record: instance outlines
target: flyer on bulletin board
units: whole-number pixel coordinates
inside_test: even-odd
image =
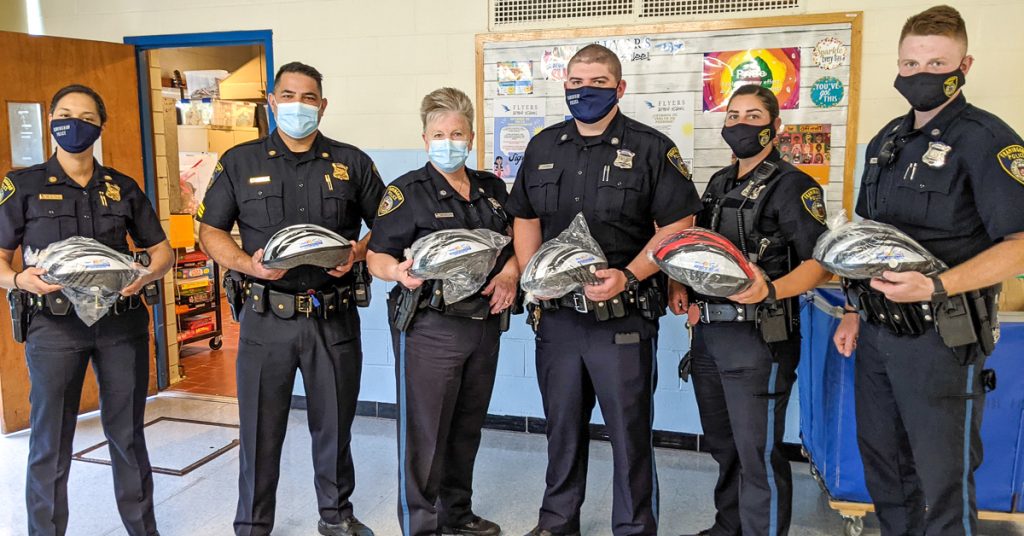
[[[492,137],[494,141],[492,172],[500,178],[510,183],[514,181],[528,143],[536,133],[544,128],[545,114],[545,102],[540,99],[523,99],[507,98],[494,100],[494,133]]]
[[[778,136],[778,147],[783,159],[791,163],[812,177],[820,184],[825,185],[829,183],[829,177],[831,162],[831,124],[796,124],[794,125],[785,125],[783,131]]]
[[[781,109],[795,109],[799,107],[801,57],[799,47],[786,48],[756,49],[704,53],[703,63],[703,111],[724,111],[730,97],[735,89],[743,85],[757,84],[772,90],[778,98]]]
[[[534,90],[532,61],[506,61],[497,63],[498,96],[525,95],[532,95]]]
[[[694,140],[694,93],[664,93],[666,94],[637,96],[636,115],[637,120],[660,131],[671,139],[679,150],[682,157],[689,169],[693,170]]]

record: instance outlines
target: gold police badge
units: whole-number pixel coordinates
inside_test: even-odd
[[[116,185],[110,182],[104,183],[106,188],[105,192],[105,196],[110,200],[119,202],[121,199],[121,195],[120,188]]]
[[[621,149],[617,151],[617,155],[613,163],[614,166],[623,169],[632,169],[633,165],[633,159],[635,155],[633,152],[625,149]]]
[[[341,163],[332,163],[332,176],[337,179],[343,181],[349,181],[348,167]]]
[[[942,168],[946,163],[947,154],[953,149],[948,145],[941,142],[930,142],[928,149],[921,158],[923,162],[930,167],[935,168]]]

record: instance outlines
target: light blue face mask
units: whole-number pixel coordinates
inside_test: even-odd
[[[430,159],[438,168],[447,173],[452,173],[463,167],[469,155],[468,142],[463,140],[437,139],[430,140],[428,154]]]
[[[278,103],[275,117],[279,128],[292,139],[303,139],[317,130],[319,119],[319,108],[308,104],[295,102]]]

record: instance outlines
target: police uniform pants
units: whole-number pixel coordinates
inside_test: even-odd
[[[498,317],[476,320],[449,316],[427,309],[419,312],[406,334],[392,329],[393,342],[398,362],[396,369],[399,414],[398,425],[399,486],[398,517],[403,534],[407,536],[435,535],[441,527],[460,526],[473,520],[472,501],[473,470],[496,375],[500,336]]]
[[[548,459],[545,491],[539,517],[539,527],[555,534],[570,534],[580,531],[580,508],[584,501],[588,463],[590,422],[595,400],[600,406],[612,447],[614,472],[613,487],[612,532],[616,535],[657,535],[658,495],[653,442],[653,395],[657,381],[655,356],[658,324],[633,312],[623,318],[598,322],[592,314],[582,314],[570,309],[542,312],[536,340],[536,367],[547,425]]]
[[[240,456],[239,499],[234,526],[237,536],[262,536],[270,534],[273,528],[281,458],[296,371],[301,370],[306,397],[308,425],[312,440],[314,483],[320,516],[327,523],[338,524],[353,513],[349,498],[354,488],[354,471],[350,448],[351,432],[359,391],[362,360],[359,317],[355,309],[339,311],[326,320],[301,314],[286,321],[269,312],[259,314],[245,306],[241,318],[239,347],[236,365],[240,422]]]
[[[867,486],[876,510],[883,536],[910,535],[943,536],[977,535],[974,472],[982,462],[981,424],[985,393],[981,386],[980,375],[985,359],[974,345],[953,350],[944,345],[937,332],[930,330],[918,337],[897,337],[884,327],[861,321],[855,368],[855,393],[858,443],[863,461]]]
[[[86,368],[91,360],[99,387],[100,419],[109,447],[117,507],[127,533],[132,536],[155,535],[157,531],[153,508],[153,479],[143,431],[145,405],[149,379],[148,313],[144,307],[120,316],[106,315],[89,328],[72,311],[66,316],[52,316],[47,313],[36,313],[30,325],[25,351],[31,383],[30,441],[26,491],[28,515],[28,535],[33,536],[65,535],[69,517],[67,485],[71,466],[72,448]]]
[[[711,536],[775,536],[788,534],[791,517],[792,477],[790,465],[780,448],[783,440],[786,412],[800,354],[800,340],[798,335],[782,343],[766,344],[752,321],[726,323],[699,324],[695,327],[691,350],[693,360],[691,370],[703,431],[702,450],[705,444],[719,466],[719,476],[714,495],[717,513]]]

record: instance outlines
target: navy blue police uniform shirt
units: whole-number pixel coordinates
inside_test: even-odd
[[[250,255],[263,248],[274,233],[287,226],[298,224],[315,224],[336,232],[347,239],[358,241],[362,222],[371,227],[384,190],[384,185],[370,157],[354,146],[332,140],[318,132],[310,151],[298,154],[291,152],[275,130],[268,137],[241,144],[225,152],[215,170],[213,179],[197,212],[199,222],[229,232],[237,221],[244,251]],[[270,286],[281,291],[298,293],[350,281],[351,273],[340,279],[331,277],[322,267],[300,266],[289,270],[282,279],[272,282]]]
[[[814,179],[788,162],[783,161],[777,151],[773,151],[765,160],[778,164],[777,176],[772,180],[777,181],[764,203],[759,221],[754,226],[762,233],[769,236],[780,235],[786,240],[791,249],[791,264],[794,269],[800,262],[811,259],[818,237],[826,231],[826,213],[822,188]],[[710,214],[714,199],[723,197],[737,189],[743,189],[748,185],[754,170],[738,179],[738,162],[716,172],[710,180],[703,196],[704,209],[698,217],[698,226],[710,226]],[[735,244],[739,244],[738,221],[731,218],[723,218],[719,225],[719,232]],[[785,274],[768,274],[772,277],[779,277]]]
[[[620,110],[602,135],[584,138],[578,131],[574,120],[569,120],[541,131],[529,143],[506,206],[507,211],[515,218],[540,219],[543,242],[553,239],[568,226],[578,213],[583,212],[593,236],[601,247],[612,268],[624,268],[637,256],[655,233],[655,225],[665,226],[698,212],[703,205],[678,150],[669,138],[656,130],[625,116]]]
[[[999,118],[968,103],[961,93],[920,130],[913,127],[914,116],[912,112],[889,123],[870,143],[866,152],[867,161],[856,208],[858,216],[894,225],[905,232],[949,266],[955,266],[975,256],[1011,234],[1024,232],[1024,143],[1019,135]],[[880,154],[887,138],[894,142],[892,159]],[[872,181],[872,171],[879,173]]]
[[[379,207],[368,249],[377,253],[385,253],[399,260],[405,260],[405,252],[417,239],[440,230],[463,229],[488,229],[509,236],[512,223],[504,208],[508,195],[504,181],[489,172],[466,169],[470,184],[468,200],[458,195],[445,178],[428,162],[424,167],[404,174],[389,185]],[[502,251],[488,279],[500,272],[513,254],[511,242]]]
[[[45,163],[9,172],[0,183],[0,248],[13,250],[20,246],[37,250],[44,248],[54,242],[76,236],[91,238],[122,253],[129,254],[128,235],[138,248],[148,248],[163,242],[166,237],[152,204],[134,180],[112,168],[100,166],[95,160],[93,176],[83,188],[65,173],[54,155]]]

